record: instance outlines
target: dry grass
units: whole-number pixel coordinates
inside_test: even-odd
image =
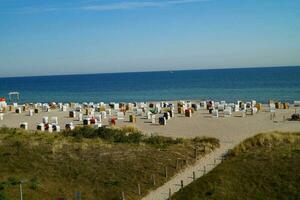
[[[219,165],[209,173],[191,184],[173,196],[172,199],[177,200],[184,200],[188,199],[195,200],[200,200],[204,199],[211,200],[223,199],[228,200],[232,199],[239,200],[268,200],[279,199],[281,200],[300,199],[300,190],[299,186],[300,174],[300,133],[285,133],[273,132],[275,133],[260,134],[246,140],[236,147],[224,162]]]
[[[163,184],[166,180],[163,168],[167,167],[169,178],[185,167],[184,160],[188,160],[190,164],[194,162],[194,157],[193,150],[196,144],[195,141],[174,139],[155,136],[148,138],[144,138],[143,141],[137,143],[131,142],[125,138],[124,142],[116,142],[98,137],[88,138],[36,132],[28,132],[16,129],[0,129],[0,199],[18,199],[19,189],[17,184],[19,180],[28,180],[24,185],[24,199],[36,200],[41,199],[45,200],[49,199],[53,200],[59,197],[63,197],[67,199],[74,199],[75,192],[80,191],[83,199],[87,200],[92,199],[120,199],[122,190],[125,193],[126,199],[138,199],[149,191]],[[210,144],[207,138],[203,139],[199,138],[196,143],[207,145],[211,148],[217,148],[217,143]],[[127,133],[137,131],[127,126],[123,131]],[[80,136],[85,135],[83,131],[92,131],[88,129],[77,130]],[[138,195],[138,183],[140,184],[142,195]],[[154,187],[152,178],[153,174],[155,176],[156,184]],[[179,165],[176,170],[176,160],[179,159]],[[90,136],[96,132],[91,132],[86,135]],[[129,134],[124,134],[130,137]]]

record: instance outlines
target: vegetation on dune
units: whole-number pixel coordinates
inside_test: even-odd
[[[28,199],[32,200],[39,199],[56,199],[61,196],[67,199],[74,199],[77,191],[81,192],[81,199],[120,199],[122,190],[124,192],[126,199],[138,199],[150,190],[161,185],[166,181],[164,169],[168,167],[168,179],[176,174],[179,170],[184,168],[185,164],[184,160],[189,160],[189,163],[194,163],[193,150],[196,144],[206,145],[211,149],[217,148],[217,144],[211,143],[205,138],[200,138],[196,141],[185,139],[176,139],[159,136],[153,136],[147,137],[137,130],[131,127],[117,128],[112,129],[108,128],[93,129],[88,127],[83,127],[70,131],[65,131],[60,134],[53,134],[38,132],[25,131],[18,129],[12,129],[4,128],[0,129],[0,200],[19,199],[19,181],[24,180],[23,188],[24,194],[24,199]],[[138,184],[140,185],[141,191],[141,196],[138,193]],[[177,160],[179,160],[179,166],[176,167]],[[153,176],[155,179],[155,186],[153,183]]]
[[[212,171],[186,187],[174,195],[172,199],[176,200],[183,199],[197,200],[208,199],[234,199],[239,200],[252,199],[259,200],[278,199],[282,200],[287,199],[300,199],[300,188],[299,184],[300,178],[300,133],[284,133],[274,132],[276,133],[261,134],[246,140],[232,150],[225,161],[219,165]]]

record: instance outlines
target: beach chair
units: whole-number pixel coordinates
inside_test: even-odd
[[[124,120],[124,112],[117,112],[117,119],[120,120]]]
[[[48,124],[48,117],[46,116],[45,115],[42,119],[42,121],[44,124]]]
[[[75,127],[72,122],[68,122],[70,123],[66,123],[65,128],[65,129],[71,131],[69,130],[74,130],[75,128]]]
[[[185,117],[192,117],[192,109],[186,109],[185,112]]]
[[[91,119],[90,117],[90,124],[97,124],[98,122],[96,118],[92,117]]]
[[[77,118],[78,121],[81,122],[83,121],[83,114],[82,113],[78,113]]]
[[[166,125],[167,123],[167,119],[166,118],[162,116],[163,117],[159,117],[159,124],[162,125]]]
[[[151,122],[152,124],[156,124],[156,115],[152,114],[151,118]]]
[[[53,132],[53,128],[52,124],[48,124],[47,132],[48,131],[50,133],[52,133]]]
[[[73,111],[69,111],[69,117],[71,118],[75,118],[76,116],[76,111],[72,110]]]
[[[15,113],[19,114],[22,113],[22,109],[19,107],[18,106],[15,110]]]
[[[200,105],[198,104],[193,103],[192,106],[192,108],[196,111],[198,111],[200,107]]]
[[[98,129],[102,127],[102,124],[100,123],[96,123],[95,125],[94,123],[94,128]]]
[[[45,124],[44,123],[40,123],[38,124],[37,125],[37,130],[41,131],[45,131]]]
[[[234,113],[234,117],[245,117],[245,112],[243,111],[239,111]]]
[[[136,115],[138,116],[142,116],[143,110],[139,108],[136,110]]]
[[[225,104],[218,104],[217,109],[219,112],[223,112],[225,107]]]
[[[0,113],[0,121],[4,120],[4,114],[2,113]]]
[[[276,108],[275,104],[274,103],[270,103],[269,106],[269,112],[275,112]]]
[[[212,111],[212,117],[214,118],[218,118],[219,116],[219,111],[215,109],[213,110]]]
[[[112,114],[112,110],[110,109],[106,109],[106,113],[107,115],[111,115]]]
[[[224,117],[230,117],[232,114],[232,108],[230,107],[226,107],[224,110]]]
[[[26,130],[28,130],[28,123],[27,122],[23,122],[20,124],[20,128]]]
[[[50,110],[50,106],[47,104],[43,104],[42,109],[43,112],[49,112]]]
[[[28,114],[28,116],[33,116],[34,112],[34,110],[33,109],[29,109]]]
[[[300,101],[294,101],[294,107],[300,107]]]
[[[109,119],[109,125],[111,126],[115,126],[116,124],[116,119],[112,117],[112,118]]]
[[[170,113],[169,112],[165,112],[164,115],[165,119],[168,120],[171,118],[170,115]]]
[[[152,112],[148,111],[147,114],[147,119],[150,120],[151,120],[151,118]]]
[[[90,125],[90,118],[86,118],[84,119],[83,120],[83,125],[88,126],[86,125]]]
[[[60,130],[61,130],[59,125],[55,124],[52,124],[52,128],[53,132],[60,132]]]
[[[100,114],[96,115],[96,117],[97,121],[101,123],[102,121],[102,119],[101,114]]]
[[[205,101],[201,101],[200,104],[200,109],[207,109],[207,102]]]
[[[136,123],[137,120],[135,115],[131,114],[133,115],[129,115],[129,122],[134,123]]]
[[[102,111],[100,112],[101,116],[102,119],[106,119],[106,112],[104,111]]]
[[[174,110],[172,109],[168,111],[168,112],[170,116],[170,118],[173,118],[174,116]]]

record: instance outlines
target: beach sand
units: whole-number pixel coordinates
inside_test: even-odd
[[[246,138],[262,132],[277,131],[300,131],[300,122],[286,121],[288,120],[283,121],[284,115],[286,119],[292,115],[295,111],[294,107],[286,110],[280,109],[276,109],[275,120],[270,120],[270,112],[261,111],[253,115],[247,115],[244,118],[231,116],[232,117],[224,117],[220,114],[219,118],[212,118],[207,110],[201,110],[194,112],[191,118],[185,117],[184,115],[176,113],[174,117],[167,121],[167,125],[163,126],[156,124],[152,124],[151,120],[147,120],[145,116],[137,116],[137,123],[129,123],[129,116],[133,112],[127,110],[124,120],[117,120],[117,126],[134,126],[146,134],[150,134],[152,133],[166,136],[190,138],[200,136],[214,137],[219,139],[223,142],[230,143],[236,143]],[[57,116],[59,124],[63,129],[67,122],[72,122],[76,125],[83,123],[68,117],[69,113],[68,111],[64,112],[56,110],[53,110],[49,112],[41,112],[30,117],[26,111],[19,114],[11,112],[4,113],[4,120],[0,121],[0,126],[13,127],[18,128],[21,122],[27,122],[29,130],[36,130],[36,124],[42,121],[43,116],[48,116],[50,121],[52,116]],[[102,119],[102,125],[108,125],[108,119]],[[156,114],[156,119],[162,115],[160,114]]]

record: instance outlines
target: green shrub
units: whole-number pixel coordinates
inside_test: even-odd
[[[170,145],[175,144],[181,144],[183,143],[183,139],[182,138],[178,138],[174,139],[170,137],[158,136],[152,136],[150,137],[145,139],[144,142],[148,144],[149,144],[162,148],[164,148]]]
[[[34,178],[30,180],[29,187],[30,189],[35,190],[37,189],[39,184],[36,178]]]

